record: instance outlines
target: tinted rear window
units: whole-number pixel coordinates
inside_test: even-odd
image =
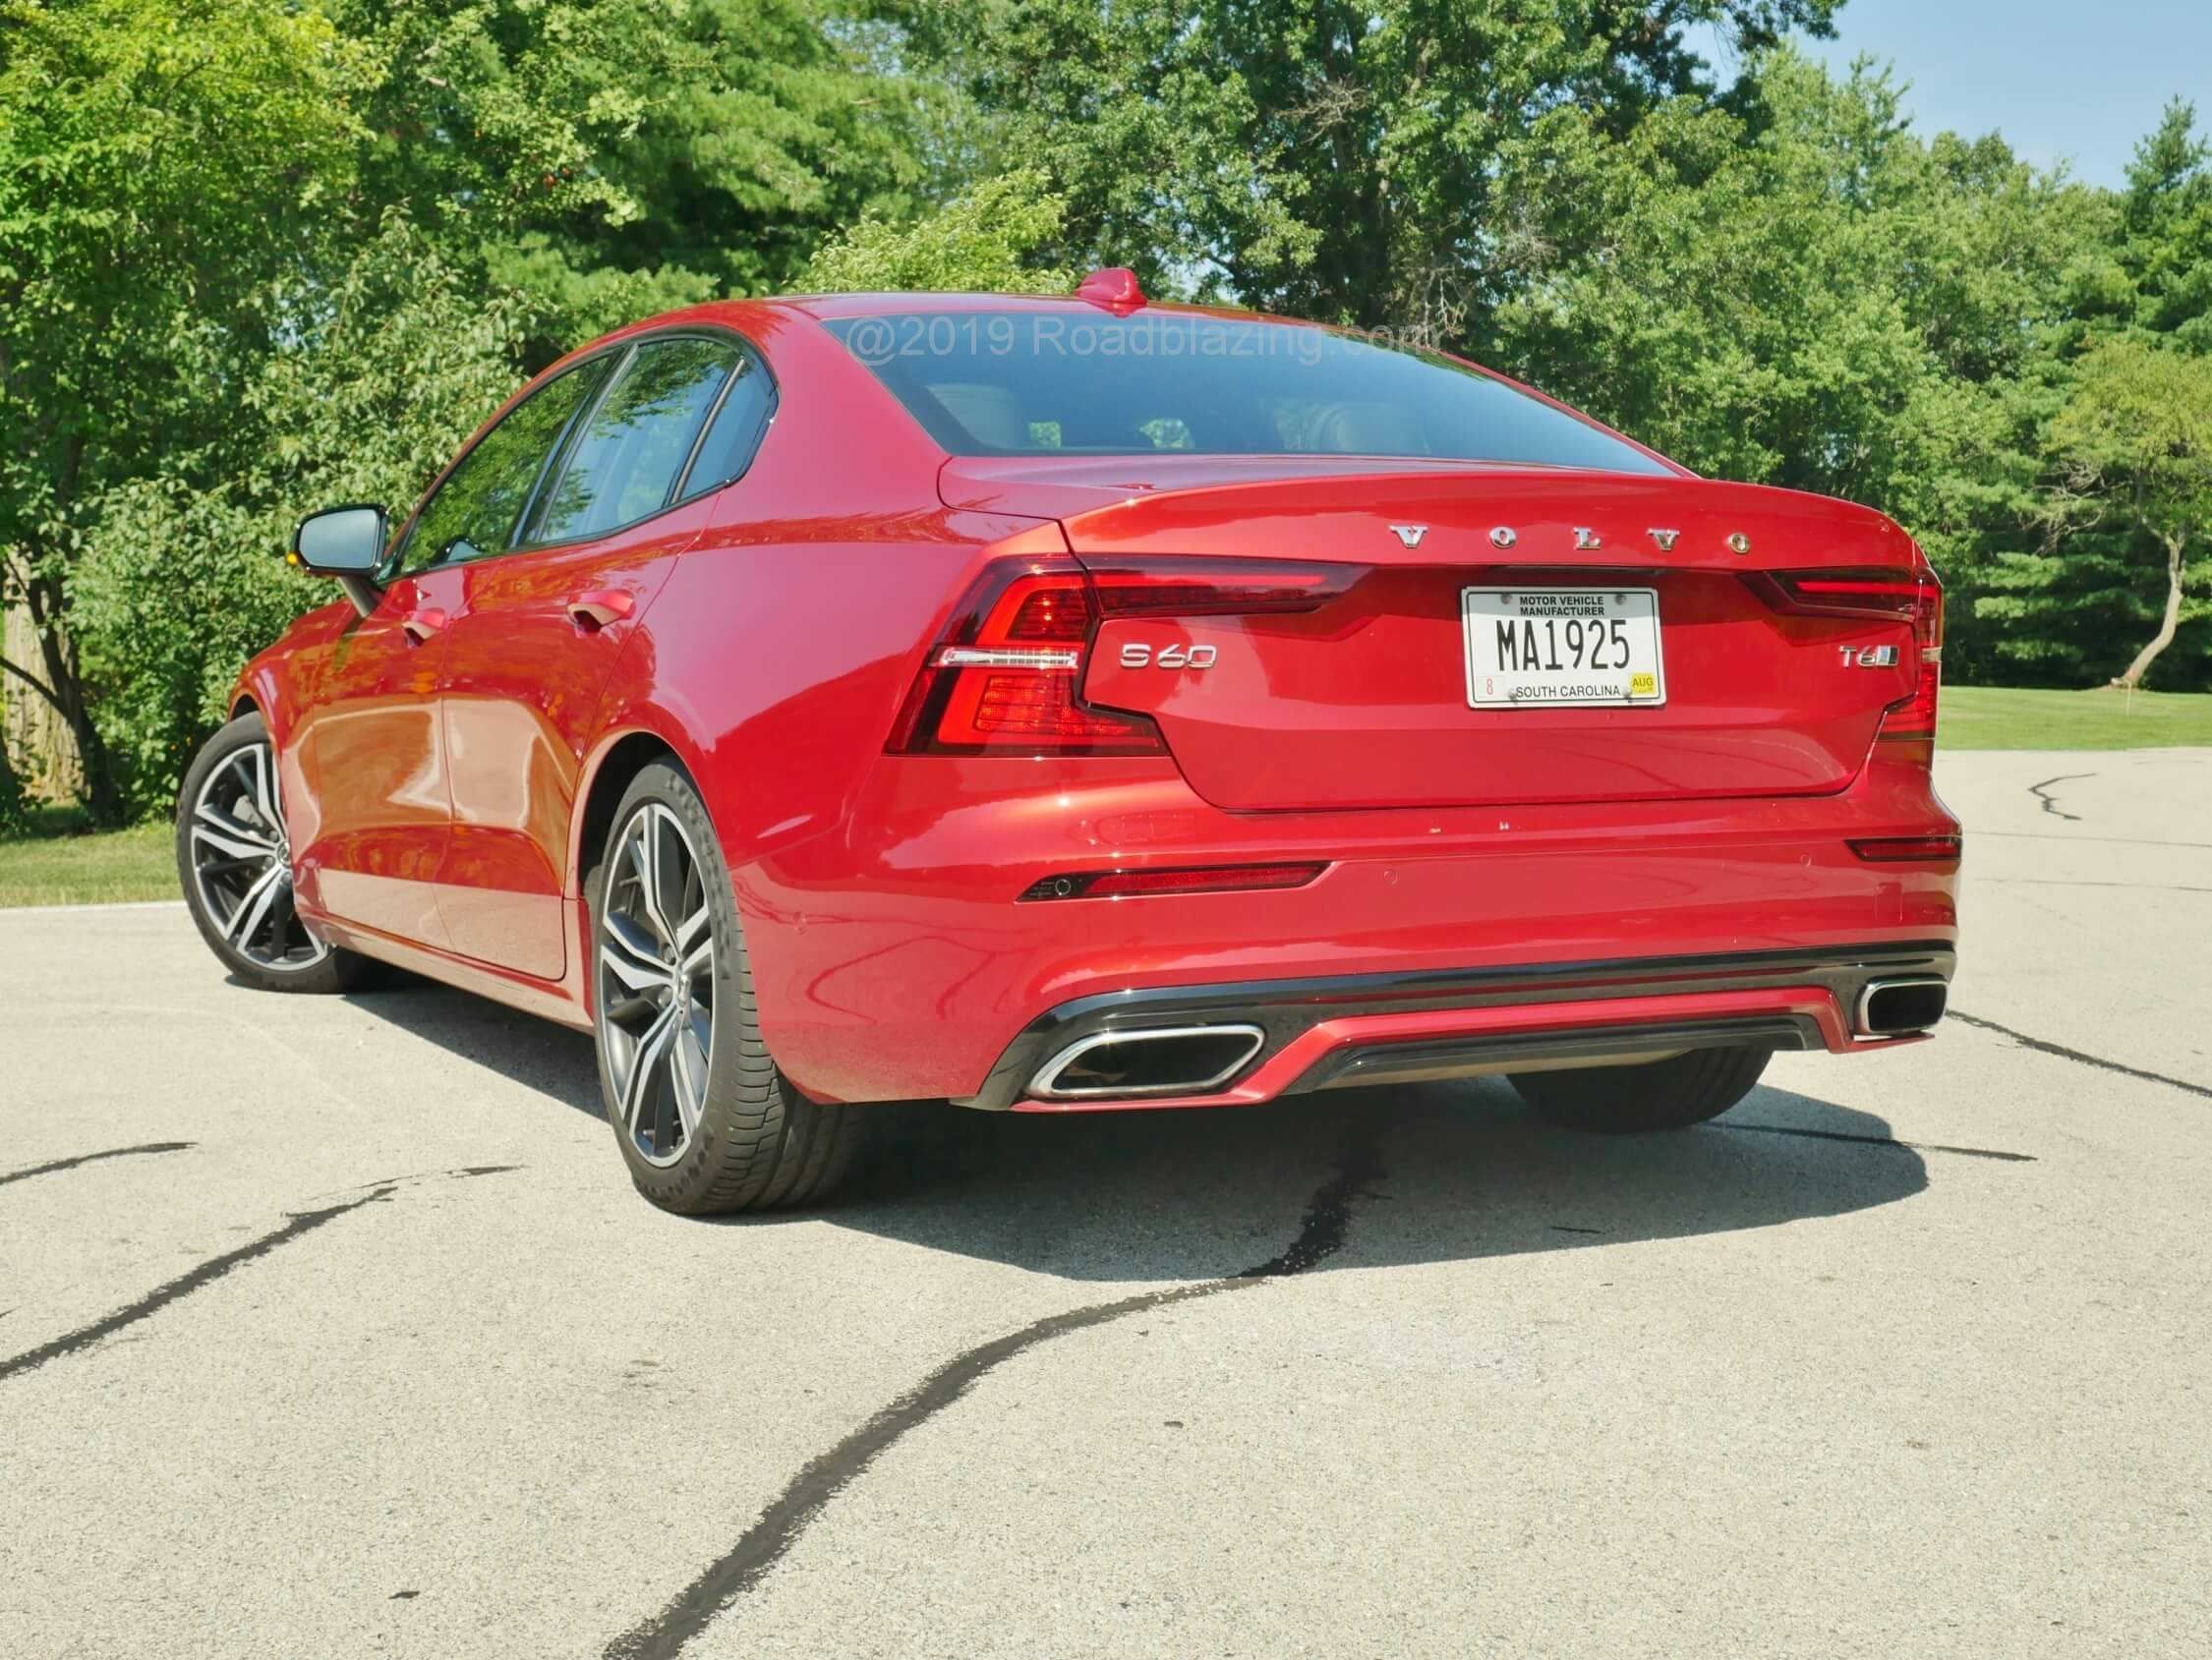
[[[962,455],[1192,453],[1383,456],[1531,463],[1660,475],[1667,469],[1628,444],[1491,377],[1429,354],[1312,328],[1144,311],[1123,317],[1088,309],[1066,312],[904,313],[828,320],[824,325],[863,362],[947,451]]]

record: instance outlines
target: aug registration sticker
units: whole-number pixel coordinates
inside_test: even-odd
[[[1461,591],[1470,704],[1477,708],[1539,705],[1657,705],[1665,702],[1657,590],[1469,588]]]

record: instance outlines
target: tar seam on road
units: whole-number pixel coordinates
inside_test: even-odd
[[[1297,1237],[1277,1257],[1234,1276],[1118,1299],[1054,1315],[965,1350],[941,1365],[833,1447],[803,1466],[732,1548],[661,1611],[613,1640],[604,1651],[609,1660],[663,1660],[677,1653],[721,1612],[762,1580],[833,1500],[902,1437],[959,1400],[981,1378],[1008,1359],[1054,1339],[1138,1313],[1230,1292],[1311,1268],[1342,1247],[1348,1231],[1351,1202],[1383,1173],[1372,1142],[1361,1142],[1342,1157],[1332,1177],[1314,1194]]]
[[[2116,888],[2164,892],[2212,891],[2212,887],[2198,886],[2059,879],[1993,877],[1977,874],[1974,881],[1981,884],[2028,886],[2060,886],[2075,887]]]
[[[93,1162],[117,1158],[183,1151],[194,1147],[196,1143],[185,1141],[170,1141],[126,1146],[67,1158],[0,1173],[0,1185],[72,1169]]]
[[[1718,1122],[1716,1127],[1729,1130],[1758,1132],[1949,1154],[2009,1162],[2037,1162],[2035,1156],[2003,1151],[1902,1141],[1895,1138],[1781,1125]]]
[[[208,1259],[112,1314],[34,1348],[0,1361],[0,1380],[28,1371],[84,1348],[116,1332],[138,1322],[236,1269],[350,1212],[390,1197],[407,1177],[374,1184],[362,1197],[332,1206],[292,1214],[284,1225],[233,1250]],[[480,1167],[437,1173],[463,1176],[500,1173],[520,1167]]]
[[[292,1215],[285,1225],[234,1250],[206,1260],[113,1314],[42,1345],[0,1362],[0,1379],[26,1372],[80,1349],[145,1318],[243,1265],[360,1207],[390,1196],[391,1188],[383,1188],[346,1204]]]
[[[2028,786],[2029,792],[2039,798],[2044,812],[2069,822],[2082,822],[2081,817],[2064,811],[2057,806],[2054,797],[2047,793],[2050,787],[2061,782],[2081,780],[2097,776],[2093,773],[2059,775]]]
[[[2212,1088],[2199,1084],[2096,1057],[2023,1034],[1999,1024],[1952,1009],[1948,1011],[1947,1018],[1976,1028],[2007,1036],[2026,1048],[2130,1077],[2163,1084],[2202,1098],[2212,1099]]]

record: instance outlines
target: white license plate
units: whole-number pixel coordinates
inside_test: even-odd
[[[1596,589],[1466,588],[1462,600],[1470,705],[1477,708],[1574,705],[1660,705],[1666,701],[1656,589],[1600,590]]]

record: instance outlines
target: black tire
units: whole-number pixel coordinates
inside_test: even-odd
[[[860,1145],[865,1110],[812,1102],[779,1071],[760,1035],[750,967],[729,875],[704,804],[688,778],[672,765],[656,763],[640,772],[617,805],[608,841],[586,883],[592,920],[594,1022],[603,1098],[618,1146],[640,1194],[667,1211],[696,1215],[774,1209],[815,1202],[830,1193],[846,1174]],[[643,869],[648,860],[664,872],[650,904]],[[690,868],[680,880],[671,874],[677,850],[670,820]],[[711,954],[698,965],[700,935],[711,939]],[[669,1035],[653,1043],[665,1019]],[[653,981],[657,964],[669,984]]]
[[[260,990],[324,994],[346,991],[360,982],[369,966],[367,959],[318,940],[301,921],[293,905],[290,854],[272,747],[262,716],[252,712],[226,724],[205,743],[187,771],[179,792],[175,838],[177,869],[187,905],[204,940],[236,980]]]
[[[1772,1052],[1763,1049],[1717,1048],[1690,1051],[1667,1059],[1631,1066],[1563,1069],[1512,1075],[1510,1081],[1528,1105],[1548,1121],[1578,1130],[1610,1134],[1642,1133],[1684,1128],[1717,1117],[1737,1104],[1758,1082]]]

